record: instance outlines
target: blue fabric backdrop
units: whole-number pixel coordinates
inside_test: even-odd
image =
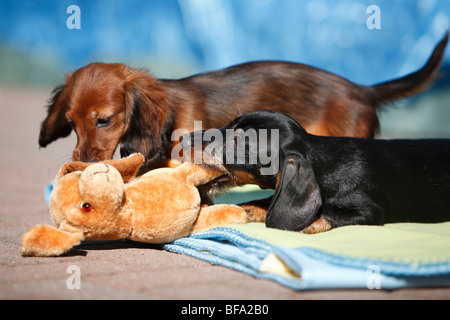
[[[450,26],[450,2],[446,0],[360,0],[301,0],[115,0],[111,1],[97,0],[1,0],[0,5],[0,47],[7,47],[14,52],[39,57],[65,71],[73,70],[93,61],[121,61],[144,67],[149,67],[158,76],[181,76],[196,72],[220,68],[249,60],[270,59],[280,59],[302,62],[337,73],[359,83],[369,84],[386,80],[415,70],[425,62],[433,47]],[[80,29],[68,29],[66,23],[71,14],[66,11],[71,4],[80,7]],[[367,25],[373,14],[368,8],[373,4],[379,7],[379,24],[382,29],[369,29]],[[450,62],[450,50],[444,62]]]

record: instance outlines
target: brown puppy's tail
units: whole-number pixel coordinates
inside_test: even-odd
[[[408,97],[425,89],[436,76],[443,59],[445,50],[449,37],[449,31],[443,38],[434,49],[433,53],[423,68],[402,78],[397,79],[372,86],[373,94],[377,104],[394,100],[400,98]]]

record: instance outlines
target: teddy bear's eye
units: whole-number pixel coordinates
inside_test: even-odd
[[[87,203],[83,203],[82,206],[83,213],[84,212],[88,213],[89,212],[93,210],[91,209],[93,209],[91,204]]]

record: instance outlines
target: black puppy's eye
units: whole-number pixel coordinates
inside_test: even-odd
[[[74,122],[73,121],[69,121],[68,123],[71,128],[74,129],[76,128],[74,127],[76,127]]]
[[[105,127],[109,125],[111,121],[111,117],[107,117],[109,118],[98,118],[97,120],[96,127],[99,128]]]

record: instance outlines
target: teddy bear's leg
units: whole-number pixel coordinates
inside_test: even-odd
[[[60,230],[48,225],[37,225],[24,234],[20,250],[22,255],[27,256],[57,256],[66,252],[76,245],[80,244],[83,239],[83,234],[80,232],[75,232],[73,233]]]
[[[225,204],[220,204],[201,208],[200,212],[195,223],[193,225],[191,229],[190,233],[196,233],[208,230],[216,227],[237,224],[242,224],[248,222],[246,213],[244,209],[239,207],[240,206]]]

